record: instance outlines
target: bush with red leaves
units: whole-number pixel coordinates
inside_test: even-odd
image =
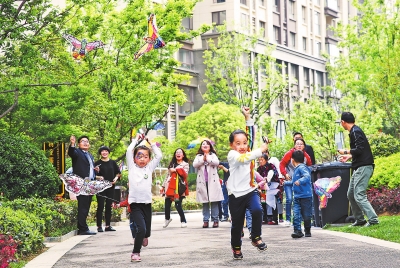
[[[15,254],[17,250],[17,243],[14,241],[12,237],[8,235],[0,234],[0,268],[3,268],[8,267],[10,262],[15,261],[16,261]]]
[[[390,189],[385,187],[379,188],[381,189],[376,188],[372,188],[369,190],[367,192],[368,199],[377,214],[387,213],[391,215],[400,213],[400,188]]]

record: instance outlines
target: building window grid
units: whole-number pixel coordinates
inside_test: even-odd
[[[180,48],[179,51],[179,60],[181,63],[181,68],[192,70],[194,70],[193,52],[189,50]]]
[[[280,27],[274,26],[273,25],[274,36],[276,43],[280,44],[281,43],[280,40]]]
[[[295,19],[295,2],[291,0],[289,0],[289,18],[291,19]]]
[[[266,33],[265,22],[261,21],[260,21],[259,22],[260,31],[262,31],[262,32],[261,34],[264,39],[266,37]]]
[[[292,32],[290,32],[290,46],[293,48],[297,47],[296,46],[296,34]]]
[[[315,33],[319,35],[321,34],[320,19],[320,13],[316,11],[315,12]]]
[[[226,11],[224,10],[225,11],[212,12],[212,22],[216,24],[217,25],[223,25],[225,20],[226,20]]]
[[[303,42],[303,51],[306,52],[307,50],[307,38],[305,37],[302,38]]]
[[[276,12],[280,12],[280,0],[274,0],[274,8]]]

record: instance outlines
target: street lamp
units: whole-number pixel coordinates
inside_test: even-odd
[[[337,149],[343,149],[344,147],[344,139],[343,132],[341,131],[337,132],[339,133],[335,133],[334,140],[335,138],[335,142]],[[342,121],[338,120],[334,122],[340,127],[341,126],[341,122]]]
[[[276,137],[281,140],[283,140],[286,134],[286,127],[285,120],[282,118],[281,118],[277,120],[276,129]]]

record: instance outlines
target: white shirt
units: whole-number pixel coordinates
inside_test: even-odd
[[[127,149],[126,157],[128,169],[129,188],[129,192],[128,203],[146,203],[144,204],[152,203],[152,194],[151,190],[152,184],[152,174],[155,169],[161,160],[162,156],[161,150],[154,144],[152,146],[152,150],[154,154],[154,158],[144,167],[142,168],[138,166],[134,163],[133,155],[133,151],[137,142],[135,138]]]

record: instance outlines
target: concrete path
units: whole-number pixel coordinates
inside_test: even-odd
[[[188,228],[180,228],[179,216],[175,214],[171,215],[173,220],[167,228],[163,228],[164,215],[153,215],[152,232],[148,247],[142,248],[141,257],[143,262],[135,263],[130,263],[130,257],[133,247],[130,243],[132,239],[127,221],[115,228],[117,232],[106,232],[91,236],[76,236],[60,243],[54,244],[45,252],[27,264],[25,268],[37,268],[58,267],[62,268],[85,267],[219,267],[349,267],[355,268],[360,267],[400,267],[400,244],[380,240],[356,235],[323,230],[319,228],[312,228],[312,238],[291,239],[292,227],[263,225],[263,240],[268,244],[268,250],[264,252],[259,252],[252,246],[246,229],[243,240],[242,251],[244,256],[244,260],[233,260],[230,245],[230,222],[221,222],[219,228],[202,229],[202,213],[187,213]]]

